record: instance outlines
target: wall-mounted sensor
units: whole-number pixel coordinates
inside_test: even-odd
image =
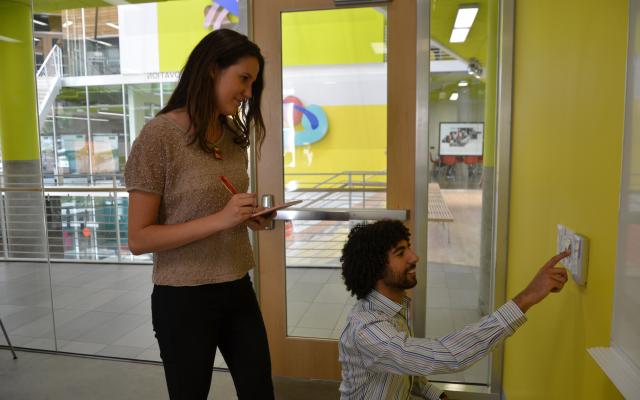
[[[560,262],[570,271],[573,278],[577,284],[582,286],[586,285],[586,280],[588,263],[589,245],[589,240],[585,237],[576,233],[562,225],[557,225],[557,252],[559,253],[568,249],[571,249],[571,255]]]

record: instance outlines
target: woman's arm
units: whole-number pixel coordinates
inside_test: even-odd
[[[183,223],[167,225],[158,224],[157,220],[161,197],[158,194],[134,190],[129,193],[128,242],[130,251],[136,255],[173,249],[204,238],[222,230],[231,228],[247,221],[251,216],[256,205],[256,196],[252,193],[242,193],[234,195],[222,210],[213,214]]]

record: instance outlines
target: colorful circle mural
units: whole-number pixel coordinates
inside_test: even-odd
[[[318,105],[313,104],[305,106],[300,99],[294,96],[288,96],[282,101],[285,108],[285,116],[290,115],[291,121],[285,121],[285,125],[289,125],[289,129],[293,127],[295,130],[295,146],[311,144],[319,141],[325,136],[328,130],[328,123],[327,116],[324,110]],[[286,107],[292,107],[288,113]]]

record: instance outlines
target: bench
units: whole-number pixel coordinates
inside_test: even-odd
[[[447,224],[454,221],[454,217],[443,198],[440,187],[438,183],[433,182],[428,184],[428,221],[441,222],[447,229],[447,235],[448,243],[450,243],[450,239],[449,228]]]

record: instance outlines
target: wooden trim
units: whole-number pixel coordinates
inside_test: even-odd
[[[388,208],[413,208],[415,125],[416,86],[415,81],[416,64],[415,45],[416,36],[415,15],[416,10],[415,1],[404,0],[388,3],[389,70],[388,75]],[[337,341],[302,338],[288,338],[286,334],[286,289],[284,228],[282,222],[277,222],[275,230],[259,233],[260,301],[269,338],[273,372],[274,376],[300,377],[319,379],[340,379]],[[273,193],[277,204],[283,201],[283,160],[281,108],[282,95],[281,28],[280,13],[284,11],[334,9],[333,0],[253,0],[253,31],[255,40],[265,57],[265,89],[263,93],[262,105],[267,134],[257,165],[257,194]]]

